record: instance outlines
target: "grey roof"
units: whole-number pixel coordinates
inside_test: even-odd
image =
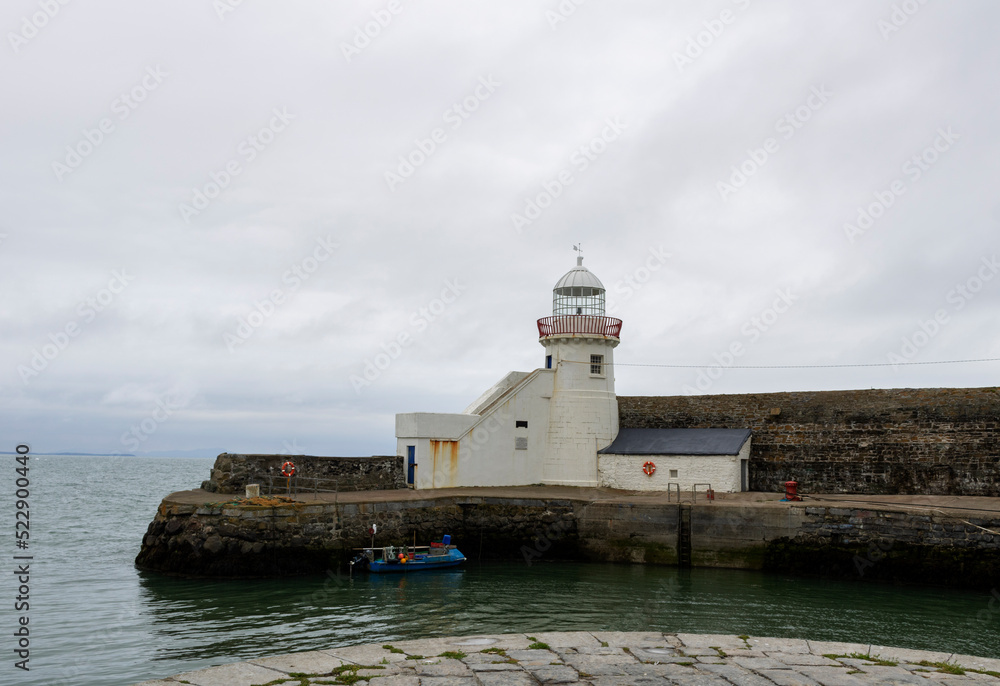
[[[696,429],[679,428],[675,429],[622,429],[611,445],[598,452],[604,454],[661,455],[736,455],[751,436],[751,429]]]

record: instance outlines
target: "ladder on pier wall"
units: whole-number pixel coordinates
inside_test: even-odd
[[[686,568],[691,568],[691,504],[687,503],[679,503],[678,518],[677,557],[679,567]]]

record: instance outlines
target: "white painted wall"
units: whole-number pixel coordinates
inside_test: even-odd
[[[483,415],[414,413],[396,416],[397,453],[405,458],[409,444],[416,446],[416,487],[420,489],[444,488],[462,486],[497,486],[538,484],[542,481],[542,460],[545,453],[550,400],[553,394],[554,370],[540,369],[525,375],[490,406]],[[516,450],[514,440],[519,437],[527,439],[527,450]],[[527,420],[528,428],[516,428],[515,420]]]
[[[463,411],[465,413],[476,414],[480,414],[493,402],[510,389],[522,381],[528,376],[529,372],[520,372],[514,371],[509,373],[502,379],[486,391]]]
[[[559,334],[538,340],[552,358],[552,367],[528,373],[512,371],[459,414],[412,413],[396,415],[397,452],[406,458],[409,446],[416,448],[416,488],[522,485],[541,483],[593,487],[599,484],[597,451],[610,445],[618,433],[618,407],[614,389],[613,351],[619,340],[592,334]],[[602,356],[600,373],[591,373],[591,355]],[[527,449],[516,449],[518,439],[527,439]],[[516,420],[527,420],[528,428],[517,429]]]
[[[599,485],[596,451],[610,445],[618,431],[618,408],[614,388],[613,350],[619,341],[599,336],[575,334],[546,337],[540,340],[547,355],[552,355],[555,378],[549,412],[549,428],[542,472],[542,482],[547,484],[591,487]],[[591,355],[601,355],[603,359],[602,374],[591,374]]]
[[[748,439],[737,455],[706,456],[702,455],[620,455],[606,454],[598,455],[598,471],[601,486],[615,489],[641,491],[667,491],[668,484],[677,483],[682,491],[690,491],[695,484],[709,484],[717,492],[739,492],[741,488],[741,461],[749,459],[752,438]],[[654,462],[657,471],[651,476],[647,476],[643,471],[643,464],[648,461]],[[678,471],[677,477],[671,479],[670,472],[673,468]],[[698,490],[704,490],[707,486],[701,485]]]
[[[396,436],[447,439],[457,439],[469,431],[480,419],[479,415],[459,413],[409,413],[396,415]]]

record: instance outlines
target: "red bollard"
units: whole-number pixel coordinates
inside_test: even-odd
[[[797,489],[798,483],[795,481],[785,481],[785,497],[781,500],[786,501],[801,501],[802,499],[797,493]]]

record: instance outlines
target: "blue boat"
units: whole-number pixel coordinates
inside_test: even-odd
[[[356,565],[373,573],[404,573],[453,567],[466,561],[466,557],[450,542],[451,536],[446,534],[440,542],[434,542],[429,546],[389,546],[364,548],[350,563],[352,571]]]

